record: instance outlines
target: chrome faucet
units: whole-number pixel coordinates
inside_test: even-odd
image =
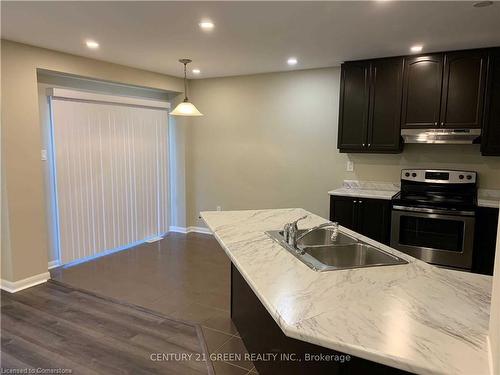
[[[309,216],[306,215],[292,222],[285,224],[283,234],[284,239],[287,243],[298,251],[302,251],[297,248],[297,243],[303,238],[310,233],[316,230],[323,228],[330,227],[333,229],[331,235],[331,240],[334,241],[337,239],[339,231],[338,226],[338,222],[327,222],[316,226],[307,230],[299,236],[297,223],[301,220],[305,219]]]
[[[298,227],[297,223],[302,220],[306,219],[309,216],[307,215],[304,216],[292,222],[285,224],[283,234],[284,232],[284,238],[287,243],[291,246],[296,247],[297,241]]]
[[[338,222],[328,222],[316,226],[308,230],[300,235],[295,241],[297,242],[308,234],[316,230],[327,227],[332,227],[333,230],[331,235],[331,239],[335,241],[338,236]]]

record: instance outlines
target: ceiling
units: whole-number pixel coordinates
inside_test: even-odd
[[[182,67],[178,58],[189,57],[195,61],[189,67],[201,69],[201,74],[191,78],[201,78],[335,66],[346,60],[408,54],[410,45],[423,44],[424,52],[500,45],[500,1],[484,8],[474,8],[471,2],[453,1],[429,2],[420,1],[326,2],[90,2],[49,2],[39,1],[31,2],[1,1],[1,26],[2,38],[70,53],[177,76],[182,76]],[[210,32],[203,32],[197,24],[203,19],[211,19],[216,27]],[[93,39],[101,43],[98,50],[89,50],[84,43],[85,39]],[[298,57],[298,64],[290,68],[286,62],[290,56]]]

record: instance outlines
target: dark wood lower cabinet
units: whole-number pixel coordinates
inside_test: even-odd
[[[475,238],[473,259],[472,272],[488,275],[493,275],[496,244],[499,213],[499,208],[478,207],[476,218]]]
[[[389,246],[390,240],[391,201],[382,199],[359,198],[343,196],[331,196],[330,201],[330,220],[338,222],[341,225]]]
[[[233,264],[231,264],[231,316],[249,353],[255,356],[261,356],[262,360],[254,360],[255,367],[261,375],[298,375],[306,374],[311,375],[320,374],[337,375],[335,374],[358,375],[368,374],[373,375],[410,374],[404,371],[366,360],[302,341],[287,337],[273,319]],[[277,359],[269,359],[275,355]],[[328,361],[326,356],[330,356]]]
[[[347,228],[352,230],[356,230],[357,224],[357,202],[358,198],[347,197],[341,196],[330,196],[330,221],[334,221]]]

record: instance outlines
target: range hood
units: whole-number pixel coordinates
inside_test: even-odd
[[[438,129],[401,129],[401,135],[405,143],[416,143],[439,144],[475,144],[480,142],[481,129],[445,129],[442,128]]]

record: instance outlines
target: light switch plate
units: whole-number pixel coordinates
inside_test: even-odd
[[[42,149],[41,152],[41,159],[42,161],[46,161],[47,159],[47,151],[46,149]]]
[[[354,170],[354,165],[353,161],[349,160],[348,160],[346,164],[346,171],[351,172],[355,171]]]

